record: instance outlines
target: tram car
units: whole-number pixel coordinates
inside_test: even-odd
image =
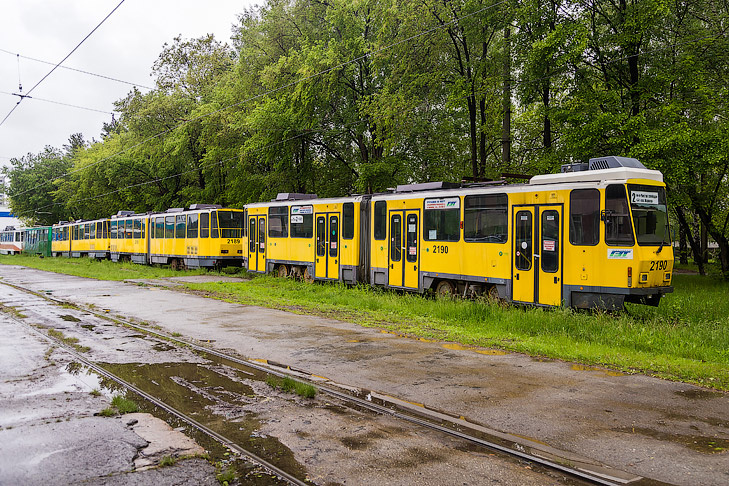
[[[322,199],[313,194],[280,193],[274,202],[247,204],[247,270],[256,273],[273,273],[279,276],[297,276],[305,280],[340,281],[351,284],[366,280],[367,274],[366,240],[368,219],[369,196],[359,196]]]
[[[0,233],[0,254],[12,255],[21,253],[23,249],[24,237],[24,233],[22,229],[17,229],[13,226],[7,226]]]
[[[23,253],[31,255],[38,255],[42,257],[50,257],[52,253],[52,227],[48,226],[42,226],[44,227],[23,228]]]
[[[149,229],[148,263],[169,264],[174,268],[206,268],[228,266],[245,266],[244,247],[244,211],[240,209],[223,208],[219,205],[193,204],[186,211],[182,208],[169,209],[163,213],[156,213],[148,215]]]
[[[148,240],[149,214],[136,214],[132,211],[119,211],[117,214],[112,216],[110,220],[110,230],[109,234],[110,242],[110,259],[115,262],[120,261],[130,261],[135,263],[144,264],[151,263],[148,255],[149,249]]]
[[[97,259],[108,259],[110,255],[109,219],[99,219],[91,221],[60,222],[51,228],[52,235],[51,252],[53,256],[60,256],[76,258],[87,257]]]
[[[433,291],[439,294],[486,295],[515,303],[548,306],[615,309],[630,301],[658,306],[661,296],[671,292],[673,257],[662,173],[646,169],[637,159],[604,156],[585,163],[563,166],[563,173],[534,176],[524,185],[434,183],[403,185],[388,193],[330,200],[304,195],[280,195],[275,202],[248,204],[248,271],[286,275],[293,273],[315,280],[363,281],[376,286],[419,292]]]

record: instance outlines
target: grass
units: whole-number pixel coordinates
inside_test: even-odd
[[[297,381],[287,375],[283,378],[278,378],[269,374],[266,379],[266,383],[272,388],[280,390],[287,393],[294,393],[305,398],[314,398],[318,390],[312,385]]]
[[[220,471],[216,474],[216,478],[221,485],[226,486],[231,485],[236,478],[236,472],[234,468],[230,466],[224,469],[222,463],[218,463],[216,468]]]
[[[625,311],[620,313],[584,312],[558,308],[550,310],[496,305],[485,300],[454,300],[425,298],[418,295],[371,289],[367,287],[349,288],[342,285],[311,285],[291,280],[265,276],[240,281],[186,284],[186,288],[228,301],[329,317],[417,338],[453,342],[468,346],[494,348],[612,368],[627,372],[639,372],[674,380],[690,382],[722,390],[729,389],[729,283],[714,276],[705,277],[686,274],[674,274],[672,284],[676,290],[664,298],[658,308],[628,304]],[[0,263],[27,264],[20,260],[26,258],[33,264],[49,265],[46,269],[65,273],[68,268],[82,266],[82,261],[62,259],[41,259],[15,256],[0,256]],[[108,262],[85,263],[90,278],[103,278],[108,274],[120,274],[119,265]],[[133,266],[150,279],[170,274],[169,270],[153,267]]]
[[[313,285],[266,276],[234,283],[187,284],[191,289],[208,293],[229,301],[318,315],[344,320],[417,338],[456,342],[465,345],[499,349],[608,367],[631,373],[641,372],[670,379],[690,382],[729,391],[729,298],[729,283],[718,279],[693,275],[674,275],[675,292],[666,296],[658,308],[628,304],[621,313],[585,312],[559,308],[550,310],[497,305],[484,300],[469,301],[425,298],[418,295],[334,285]]]
[[[102,416],[109,417],[119,414],[135,413],[139,411],[139,407],[137,403],[124,397],[123,395],[117,394],[112,397],[111,406],[106,408],[98,414]]]
[[[67,337],[60,331],[53,329],[48,329],[48,335],[62,342],[67,345],[73,347],[77,351],[82,353],[86,353],[90,351],[90,347],[78,344],[80,339],[73,337]]]

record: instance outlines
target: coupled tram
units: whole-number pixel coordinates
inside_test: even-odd
[[[187,209],[170,209],[163,213],[121,212],[108,219],[54,224],[52,231],[52,256],[107,258],[146,264],[169,264],[175,268],[241,265],[250,272],[299,277],[307,281],[337,281],[412,291],[469,296],[486,295],[506,301],[531,305],[618,309],[626,302],[657,305],[663,295],[672,291],[671,282],[674,259],[668,224],[665,186],[661,172],[646,169],[637,159],[604,156],[585,163],[562,166],[562,173],[534,176],[527,183],[506,185],[502,183],[470,184],[433,183],[404,185],[385,193],[321,199],[312,194],[280,193],[276,200],[245,205],[243,210],[196,204]]]
[[[433,291],[439,294],[486,295],[512,302],[534,305],[616,309],[629,302],[657,305],[664,294],[672,292],[673,251],[670,238],[665,188],[661,172],[646,169],[637,159],[604,156],[585,163],[562,166],[562,173],[534,176],[524,185],[426,183],[400,186],[388,193],[329,199],[303,194],[280,194],[275,201],[246,205],[246,251],[248,271],[299,276],[307,280],[332,280],[420,292]]]

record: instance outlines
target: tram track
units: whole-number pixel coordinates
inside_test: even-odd
[[[319,391],[352,407],[391,417],[433,431],[457,438],[479,447],[562,474],[584,484],[615,485],[627,484],[642,485],[659,485],[663,483],[611,468],[577,456],[552,449],[547,446],[535,447],[526,440],[516,440],[515,436],[497,432],[455,416],[370,390],[364,390],[335,383],[325,378],[312,375],[306,371],[269,361],[259,362],[248,360],[175,336],[139,325],[126,319],[100,312],[94,309],[82,308],[86,312],[152,337],[194,350],[235,364],[279,377],[292,376],[312,382]],[[237,453],[292,484],[311,484],[302,481],[180,411],[86,358],[65,343],[48,335],[18,319],[12,318],[70,353],[77,360],[101,375],[116,382]],[[18,285],[2,282],[8,286],[60,305],[78,305]]]

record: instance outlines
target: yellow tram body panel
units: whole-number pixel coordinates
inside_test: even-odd
[[[53,234],[51,245],[51,251],[54,256],[79,257],[87,257],[105,259],[109,257],[110,248],[109,227],[109,219],[98,219],[100,220],[62,223],[53,226],[52,230]]]
[[[276,273],[280,275],[296,274],[306,279],[331,280],[341,280],[350,284],[366,279],[366,271],[362,264],[363,247],[361,243],[362,225],[369,221],[363,215],[367,205],[367,198],[359,196],[355,197],[324,199],[317,198],[313,195],[283,193],[273,202],[247,204],[248,271],[263,273]]]
[[[224,208],[217,205],[196,205],[187,210],[175,210],[150,215],[149,259],[153,263],[171,264],[190,267],[209,267],[225,265],[244,265],[244,211],[240,209]]]
[[[125,260],[129,260],[136,263],[144,264],[149,263],[147,254],[148,250],[148,239],[149,217],[145,214],[127,214],[113,216],[110,223],[110,253],[112,261]]]

